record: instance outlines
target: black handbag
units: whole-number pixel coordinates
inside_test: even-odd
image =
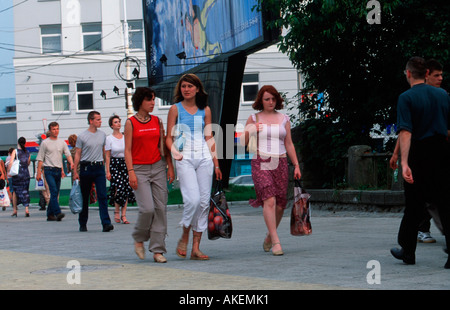
[[[220,238],[224,238],[228,239],[231,238],[232,232],[232,222],[230,213],[221,181],[217,181],[216,185],[210,199],[210,207],[208,217],[208,239],[213,240]]]

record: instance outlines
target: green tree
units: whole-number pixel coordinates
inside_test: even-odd
[[[386,0],[374,1],[380,4],[381,20],[380,24],[369,24],[367,20],[368,14],[374,7],[366,8],[369,1],[341,0],[259,0],[263,7],[279,18],[269,21],[268,28],[287,28],[286,33],[280,37],[279,49],[286,54],[303,75],[303,95],[313,93],[325,93],[324,104],[328,107],[328,111],[318,111],[316,101],[309,98],[299,105],[299,111],[307,118],[300,124],[302,140],[299,145],[305,164],[310,160],[311,169],[319,170],[311,162],[320,163],[323,172],[321,176],[323,186],[332,186],[337,167],[342,167],[343,156],[349,146],[357,144],[372,144],[369,133],[374,123],[384,126],[396,123],[396,106],[398,95],[408,88],[403,72],[407,60],[413,56],[438,59],[444,66],[444,70],[450,67],[450,2],[446,0]],[[325,154],[314,149],[312,145],[319,145],[335,154]],[[447,89],[450,84],[445,74],[442,87]],[[336,145],[336,150],[330,150],[330,145]]]

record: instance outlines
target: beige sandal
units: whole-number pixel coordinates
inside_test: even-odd
[[[137,255],[141,260],[145,259],[145,249],[143,245],[141,246],[137,244],[139,243],[135,243],[135,252]]]
[[[167,259],[160,253],[155,253],[157,254],[154,254],[153,258],[156,263],[167,263]]]
[[[182,239],[181,238],[178,242],[176,250],[177,257],[178,256],[182,258],[186,258],[187,252],[187,244],[182,241]]]
[[[284,254],[283,250],[273,251],[272,249],[272,254],[275,256],[280,256]],[[275,242],[277,243],[273,243],[272,246],[273,247],[275,245],[280,244],[281,247],[281,243],[279,242]]]
[[[266,242],[266,240],[268,236],[266,236],[266,238],[264,240],[263,244],[263,248],[265,252],[269,252],[272,246],[271,242]]]
[[[199,251],[195,253],[191,253],[191,255],[190,259],[193,260],[209,260],[209,256],[205,254],[200,251]]]

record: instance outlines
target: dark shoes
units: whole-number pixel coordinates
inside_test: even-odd
[[[50,215],[47,217],[47,221],[61,221],[65,216],[65,214],[63,213],[59,213],[59,214],[55,216],[56,215]]]
[[[450,269],[450,256],[449,256],[447,261],[445,265],[444,266],[445,269]],[[448,252],[448,248],[446,247],[443,249],[446,254],[450,254]]]
[[[398,259],[403,261],[405,264],[409,264],[411,265],[415,264],[415,255],[413,254],[411,255],[405,254],[403,248],[397,249],[399,248],[392,248],[390,251],[393,256]],[[450,256],[444,266],[445,269],[450,269]]]
[[[103,226],[103,230],[101,231],[105,232],[108,232],[113,230],[114,228],[115,227],[111,224],[106,224],[104,225]]]
[[[110,224],[106,224],[104,225],[103,226],[103,230],[101,231],[105,232],[108,232],[113,230],[114,228],[114,226]],[[79,230],[81,232],[87,232],[87,226],[85,225],[80,225]]]
[[[393,256],[397,259],[401,260],[406,264],[415,264],[415,255],[413,254],[405,254],[403,248],[397,249],[399,248],[392,248],[390,251]]]

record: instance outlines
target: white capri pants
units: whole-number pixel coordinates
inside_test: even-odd
[[[184,205],[183,217],[179,224],[186,228],[190,226],[192,227],[193,231],[202,232],[206,230],[208,225],[208,216],[212,182],[212,178],[214,170],[214,165],[211,158],[192,159],[184,158],[180,161],[176,161],[176,168]]]

